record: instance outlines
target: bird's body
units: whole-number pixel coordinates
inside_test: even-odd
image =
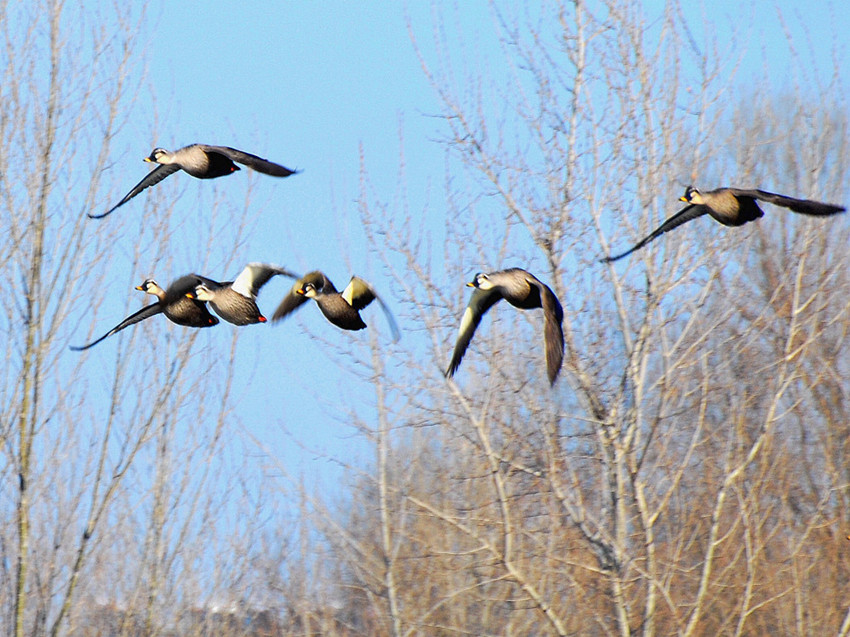
[[[187,298],[208,302],[219,317],[233,324],[240,326],[263,322],[267,320],[262,314],[256,302],[256,296],[260,288],[274,276],[282,275],[297,279],[297,275],[277,266],[260,263],[249,263],[233,282],[218,282],[202,277],[198,277],[202,281],[186,294]]]
[[[639,249],[659,236],[695,218],[707,214],[723,225],[733,227],[740,226],[761,217],[765,214],[757,202],[761,200],[800,213],[812,216],[827,216],[846,211],[842,206],[803,199],[798,199],[757,189],[720,188],[713,190],[702,192],[689,185],[680,200],[689,204],[668,219],[658,228],[630,249],[618,255],[604,258],[602,262],[611,262],[624,257]]]
[[[562,306],[551,289],[525,270],[518,268],[512,268],[487,274],[478,273],[468,286],[475,288],[463,315],[451,361],[445,373],[448,378],[456,372],[482,318],[487,311],[501,299],[520,309],[542,308],[544,312],[544,340],[548,375],[551,385],[555,382],[563,361],[564,341],[562,328],[563,314]]]
[[[378,301],[386,316],[395,340],[399,340],[399,331],[391,312],[370,284],[361,278],[353,276],[341,294],[323,272],[313,271],[297,281],[289,293],[283,300],[272,317],[276,321],[283,319],[309,299],[316,301],[323,315],[335,326],[348,330],[359,330],[367,327],[359,312],[374,300]]]
[[[152,279],[148,279],[135,289],[155,296],[162,307],[162,311],[169,320],[179,325],[191,327],[205,327],[217,324],[219,320],[211,315],[204,302],[187,298],[186,293],[194,290],[198,283],[198,278],[193,275],[186,275],[173,282],[165,291]]]
[[[156,147],[144,161],[159,164],[151,171],[117,204],[105,213],[97,215],[88,214],[92,218],[103,218],[146,189],[158,183],[180,169],[198,179],[210,179],[224,176],[240,170],[235,161],[259,172],[278,177],[286,177],[297,172],[283,166],[249,153],[228,147],[199,144],[192,144],[172,152]]]
[[[755,197],[738,196],[730,188],[722,188],[702,193],[692,188],[689,199],[687,194],[679,199],[705,209],[701,212],[706,213],[723,225],[736,227],[757,219],[763,216],[765,212],[757,205]]]
[[[343,298],[342,294],[334,289],[327,289],[319,290],[308,284],[304,289],[304,297],[311,298],[317,303],[323,315],[333,324],[343,329],[352,330],[359,330],[367,327],[359,313],[352,305]]]
[[[135,289],[157,296],[157,302],[144,307],[128,317],[100,338],[84,346],[70,348],[75,351],[82,351],[92,347],[108,337],[130,326],[162,312],[170,320],[179,325],[197,328],[211,327],[218,324],[219,320],[211,315],[202,301],[186,298],[186,294],[194,289],[198,282],[198,278],[193,275],[187,275],[175,280],[165,291],[152,279],[148,279]]]

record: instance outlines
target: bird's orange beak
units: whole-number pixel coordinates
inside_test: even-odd
[[[190,299],[195,299],[195,294],[191,292],[190,293],[186,293],[185,296]]]
[[[681,196],[679,199],[679,201],[686,202],[687,204],[688,200],[685,196]]]
[[[305,294],[305,290],[302,288],[298,288],[300,289],[295,290],[296,294],[303,295]]]
[[[142,291],[144,291],[142,287],[140,286],[135,286],[135,290]]]

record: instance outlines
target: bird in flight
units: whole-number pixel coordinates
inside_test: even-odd
[[[296,173],[297,171],[246,152],[228,147],[199,144],[192,144],[172,152],[156,147],[144,161],[158,164],[112,208],[101,214],[88,214],[89,218],[99,219],[105,217],[146,189],[160,182],[167,177],[181,169],[185,172],[199,179],[210,179],[225,176],[241,169],[233,162],[242,164],[259,172],[276,177],[286,177]]]
[[[479,272],[467,286],[475,288],[463,314],[451,360],[445,373],[445,377],[451,377],[456,372],[482,318],[492,306],[502,299],[520,309],[542,308],[544,313],[544,342],[548,376],[550,384],[554,385],[562,364],[564,349],[564,340],[562,328],[563,314],[562,306],[550,288],[530,273],[520,268],[511,268],[486,274]]]
[[[845,207],[816,201],[794,198],[757,189],[720,188],[703,192],[689,185],[680,200],[687,203],[685,207],[668,219],[658,228],[627,251],[614,256],[605,257],[601,262],[612,262],[620,259],[639,249],[663,234],[691,220],[706,214],[725,226],[739,226],[762,217],[764,213],[756,201],[761,200],[796,212],[812,216],[827,216],[846,211]]]

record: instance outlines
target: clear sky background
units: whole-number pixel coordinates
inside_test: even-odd
[[[251,235],[235,256],[238,262],[268,261],[302,272],[322,268],[341,289],[353,272],[371,280],[392,307],[398,307],[398,295],[362,242],[355,200],[359,192],[361,147],[372,187],[379,198],[389,202],[398,196],[401,152],[405,163],[405,187],[411,215],[432,214],[434,229],[443,225],[441,194],[446,165],[442,147],[433,140],[440,135],[439,104],[422,71],[410,37],[414,34],[430,64],[435,63],[433,30],[444,19],[454,62],[497,78],[504,64],[494,17],[487,3],[320,2],[210,2],[205,3],[149,2],[149,30],[144,46],[150,66],[130,123],[123,130],[111,158],[116,200],[150,169],[141,161],[155,145],[172,148],[195,142],[230,145],[304,171],[286,180],[258,176],[252,209],[259,213]],[[238,345],[239,369],[236,382],[241,420],[259,444],[309,480],[333,477],[332,464],[310,451],[316,448],[336,457],[357,455],[352,430],[342,424],[349,404],[368,411],[372,388],[339,367],[320,342],[303,331],[306,323],[323,339],[368,339],[368,334],[343,332],[325,323],[313,303],[285,324],[236,328],[225,323],[203,335],[204,346],[227,357],[231,330],[244,329]],[[708,32],[737,34],[735,42],[748,44],[737,76],[744,92],[748,81],[768,73],[778,91],[794,79],[788,74],[790,55],[785,30],[790,33],[803,58],[815,61],[828,80],[833,54],[846,48],[836,35],[850,33],[850,7],[842,2],[756,2],[742,9],[740,2],[688,3],[688,19],[697,45]],[[212,186],[180,173],[156,187],[181,196],[177,204],[188,229],[205,222],[206,211],[198,205],[201,190]],[[153,262],[141,273],[167,281],[198,268],[174,245],[172,270],[163,271]],[[258,297],[261,308],[270,316],[290,283],[280,279],[269,284]],[[143,216],[145,194],[123,207],[104,223]],[[242,174],[216,181],[218,192],[238,198]],[[113,285],[121,287],[132,275],[130,263],[117,259]],[[365,322],[387,334],[386,325],[377,306],[364,311]],[[415,339],[404,316],[397,314],[404,339]],[[238,272],[219,272],[212,263],[206,275],[223,280]],[[158,328],[178,335],[183,329],[161,320]],[[469,277],[490,264],[464,264]],[[661,14],[663,3],[646,2],[647,12]],[[128,235],[116,249],[131,252],[133,237]],[[446,326],[447,342],[455,335],[456,326]],[[462,290],[464,281],[446,281]]]

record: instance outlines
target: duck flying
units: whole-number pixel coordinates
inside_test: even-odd
[[[229,147],[200,144],[193,144],[171,152],[161,148],[156,148],[143,161],[159,164],[114,206],[103,214],[88,214],[89,218],[99,219],[105,217],[146,189],[160,182],[167,177],[181,169],[194,177],[201,179],[210,179],[225,176],[241,169],[233,162],[244,165],[264,174],[279,177],[286,177],[299,172],[255,155]]]
[[[703,192],[689,185],[680,200],[689,204],[668,219],[658,228],[627,251],[617,255],[603,258],[602,262],[612,262],[620,259],[641,248],[659,236],[695,218],[707,214],[723,225],[728,226],[739,226],[762,217],[764,213],[758,204],[758,200],[789,209],[795,212],[813,216],[830,216],[845,211],[845,207],[816,201],[794,198],[757,189],[720,188]]]
[[[218,316],[232,324],[240,326],[266,322],[266,317],[262,315],[256,302],[256,297],[261,287],[277,274],[297,279],[298,275],[280,267],[268,264],[254,262],[248,264],[233,282],[219,282],[195,275],[200,280],[194,288],[185,294],[188,298],[209,303]]]
[[[548,377],[553,386],[562,366],[564,347],[564,340],[562,328],[563,314],[562,306],[551,289],[530,273],[520,268],[512,268],[487,274],[479,272],[467,286],[475,288],[463,315],[451,360],[445,373],[445,377],[452,377],[457,370],[482,318],[492,306],[502,299],[520,309],[542,308],[544,313],[544,343]]]
[[[353,276],[344,290],[340,294],[326,275],[320,271],[312,271],[297,281],[278,307],[273,316],[273,321],[280,321],[300,307],[309,299],[316,301],[323,315],[333,324],[342,329],[351,330],[358,330],[368,327],[360,315],[360,311],[369,305],[373,300],[377,300],[387,319],[394,341],[398,341],[400,337],[399,329],[390,310],[371,285],[360,277]]]
[[[130,326],[160,313],[165,314],[166,318],[179,325],[198,328],[211,327],[218,324],[219,320],[210,314],[203,302],[186,298],[186,293],[194,289],[200,280],[194,275],[187,275],[176,279],[165,291],[152,279],[148,279],[134,289],[156,296],[158,301],[150,305],[144,307],[128,317],[101,337],[84,346],[70,346],[72,351],[85,351],[112,335]]]

